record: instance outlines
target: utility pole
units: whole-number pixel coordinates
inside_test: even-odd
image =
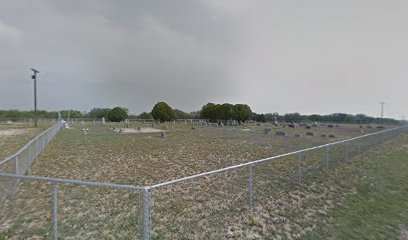
[[[380,103],[381,105],[381,118],[383,118],[384,114],[384,104],[388,102],[381,101]]]
[[[31,78],[34,80],[34,113],[35,123],[35,127],[37,127],[37,73],[39,73],[39,71],[33,68],[30,69],[33,71],[33,74]]]

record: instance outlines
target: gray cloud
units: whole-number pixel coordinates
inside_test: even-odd
[[[345,112],[378,115],[380,100],[390,101],[386,106],[387,115],[398,118],[408,114],[404,88],[408,89],[407,79],[408,33],[404,29],[408,29],[408,3],[404,1],[317,1],[299,2],[285,1],[220,1],[216,0],[174,1],[1,1],[0,6],[0,82],[0,108],[32,108],[32,86],[29,68],[34,66],[42,71],[39,77],[40,107],[48,109],[77,108],[84,110],[97,106],[126,106],[134,113],[149,111],[157,101],[166,101],[174,107],[189,111],[197,109],[209,101],[218,102],[228,101],[248,103],[257,112],[287,112],[320,113]]]

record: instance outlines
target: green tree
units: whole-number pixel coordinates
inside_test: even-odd
[[[194,116],[189,113],[184,112],[178,109],[174,109],[175,117],[177,119],[192,119]]]
[[[153,115],[152,117],[151,113],[143,112],[138,116],[137,117],[137,118],[142,119],[153,119]]]
[[[175,119],[175,114],[173,110],[167,103],[163,102],[158,102],[153,108],[151,112],[152,115],[155,120],[158,121],[162,122],[169,121]]]
[[[304,118],[303,116],[296,112],[297,113],[289,113],[284,115],[284,121],[287,122],[301,122]]]
[[[78,110],[62,110],[64,111],[60,111],[61,115],[62,118],[67,119],[69,114],[70,118],[79,118],[83,117],[83,114]]]
[[[212,103],[208,103],[202,107],[201,114],[201,118],[205,119],[209,119],[212,123],[213,122],[217,121],[217,110],[218,108],[216,104]]]
[[[99,118],[99,119],[103,117],[106,118],[108,117],[108,114],[111,109],[109,108],[93,108],[93,110],[92,108],[88,114],[86,114],[86,117],[91,118]]]
[[[252,112],[249,106],[245,104],[235,104],[233,108],[233,119],[234,119],[240,122],[244,122],[247,120],[251,119],[252,115]]]
[[[116,107],[114,108],[108,112],[108,120],[114,122],[120,122],[126,119],[127,119],[128,115],[126,109],[120,107]]]

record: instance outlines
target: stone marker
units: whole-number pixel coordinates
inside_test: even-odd
[[[163,130],[161,133],[161,138],[165,138],[166,136],[165,132]]]
[[[306,135],[309,136],[314,136],[314,133],[312,132],[306,132]]]
[[[286,136],[286,132],[282,131],[276,131],[275,135],[276,134],[278,136]]]
[[[105,119],[106,118],[102,117],[102,124],[103,124],[107,123],[105,121]]]

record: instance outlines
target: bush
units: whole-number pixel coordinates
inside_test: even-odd
[[[128,118],[128,115],[126,110],[120,107],[116,107],[114,108],[108,112],[108,116],[107,116],[109,121],[114,122],[119,122],[123,121]]]

